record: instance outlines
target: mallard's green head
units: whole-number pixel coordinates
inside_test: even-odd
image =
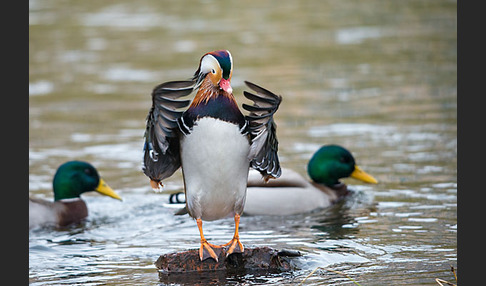
[[[308,164],[307,170],[310,177],[315,182],[329,186],[332,186],[339,183],[339,179],[350,177],[369,183],[377,183],[377,180],[370,175],[361,170],[355,163],[355,160],[351,153],[346,149],[337,145],[324,145],[313,155]]]
[[[121,200],[121,199],[100,177],[96,169],[90,163],[79,161],[70,161],[61,165],[57,170],[53,180],[54,201],[72,198],[78,198],[83,192],[96,191],[102,194]]]

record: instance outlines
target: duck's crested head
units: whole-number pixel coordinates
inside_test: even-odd
[[[64,199],[79,198],[82,193],[92,191],[96,191],[102,194],[121,200],[121,199],[100,177],[96,168],[89,163],[81,161],[69,161],[59,166],[54,177],[53,182],[54,200],[56,201]]]
[[[220,88],[229,93],[232,93],[232,89],[230,83],[232,75],[233,67],[233,62],[231,54],[228,50],[217,50],[205,54],[202,57],[198,68],[194,75],[194,80],[196,80],[196,86],[200,85],[205,78],[209,77],[213,85]]]

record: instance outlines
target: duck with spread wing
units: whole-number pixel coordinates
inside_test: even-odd
[[[239,239],[239,221],[245,205],[248,176],[250,167],[258,170],[264,179],[278,178],[281,173],[278,155],[278,141],[276,135],[276,126],[273,116],[281,103],[282,97],[252,83],[244,81],[253,92],[244,91],[244,96],[253,102],[253,105],[243,104],[242,108],[250,112],[246,116],[240,111],[232,91],[231,82],[233,67],[233,58],[228,50],[218,50],[204,54],[200,60],[198,69],[191,80],[166,82],[155,87],[152,93],[152,106],[147,117],[145,134],[143,172],[149,177],[152,188],[159,189],[163,180],[170,177],[180,166],[182,170],[186,200],[186,208],[190,216],[196,220],[201,240],[199,254],[201,261],[211,257],[217,261],[222,247],[228,247],[226,254],[243,252],[244,248]],[[208,242],[203,235],[202,221],[213,221],[233,215],[235,223],[234,237],[227,243],[222,245],[215,245]],[[178,99],[192,93],[197,91],[193,101]],[[178,110],[189,106],[185,111]]]

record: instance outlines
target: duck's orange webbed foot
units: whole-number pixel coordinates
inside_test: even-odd
[[[229,246],[229,247],[226,253],[226,257],[233,253],[242,253],[244,252],[244,248],[242,244],[239,239],[239,226],[240,216],[241,215],[235,214],[235,231],[233,239],[229,242],[221,246]]]
[[[228,256],[233,253],[242,253],[244,252],[244,248],[238,237],[234,237],[234,238],[224,246],[229,245],[229,247],[226,253],[226,256]]]
[[[201,241],[201,245],[199,251],[200,260],[202,261],[209,258],[213,258],[216,262],[218,262],[218,258],[220,253],[221,253],[221,247],[216,245],[210,244],[204,237],[202,227],[202,221],[200,218],[196,219],[197,225],[200,233]]]
[[[199,254],[200,258],[201,261],[205,260],[209,258],[213,258],[216,262],[218,262],[218,258],[221,252],[221,247],[208,243],[207,240],[203,239],[205,240],[201,240],[201,246],[199,250]]]

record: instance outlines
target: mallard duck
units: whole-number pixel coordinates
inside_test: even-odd
[[[100,177],[96,169],[90,163],[79,161],[70,161],[59,166],[53,179],[54,202],[36,198],[29,197],[29,229],[37,226],[52,225],[60,227],[79,222],[86,218],[88,214],[88,210],[85,202],[81,199],[80,195],[85,192],[94,191],[122,201],[120,196],[111,189]]]
[[[319,208],[324,208],[331,205],[348,194],[347,186],[338,180],[342,178],[351,177],[367,183],[377,184],[377,180],[373,177],[365,172],[355,164],[355,160],[352,154],[346,149],[337,145],[325,145],[316,151],[308,163],[307,172],[312,181],[309,181],[298,173],[290,169],[282,168],[282,174],[280,178],[265,183],[256,172],[250,171],[248,185],[245,209],[245,214],[252,215],[288,215],[307,212]]]
[[[280,176],[281,170],[277,153],[278,145],[276,134],[276,125],[272,117],[278,108],[282,98],[267,90],[250,82],[244,83],[256,93],[244,92],[244,96],[254,102],[252,106],[243,103],[242,107],[251,113],[243,115],[239,108],[232,92],[231,81],[233,69],[233,58],[228,50],[218,50],[204,54],[199,61],[199,66],[191,80],[166,82],[154,87],[152,94],[152,105],[146,120],[143,172],[149,177],[152,188],[158,190],[162,185],[161,181],[171,176],[177,169],[182,168],[187,211],[191,217],[195,219],[200,233],[201,243],[199,254],[201,261],[211,257],[217,261],[222,247],[229,246],[225,254],[242,253],[244,248],[239,239],[239,225],[240,217],[244,209],[248,174],[250,166],[258,170],[265,181]],[[224,245],[212,245],[203,236],[202,221],[211,221],[223,218],[234,215],[235,226],[234,237]],[[198,90],[193,100],[176,100],[180,97],[188,95],[194,90]],[[187,107],[191,103],[185,111],[175,110]]]

